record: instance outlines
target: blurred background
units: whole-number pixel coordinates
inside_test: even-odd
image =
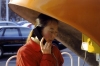
[[[14,55],[16,55],[17,50],[22,46],[25,44],[27,37],[29,33],[33,28],[34,30],[34,25],[29,22],[26,20],[22,18],[16,14],[11,10],[9,9],[8,4],[9,0],[0,0],[0,66],[4,66],[8,58]],[[74,63],[72,64],[75,66],[79,66],[83,64],[83,60],[81,58],[80,63],[79,65],[78,62],[78,56],[71,51],[61,43],[59,41],[55,40],[54,39],[53,44],[58,47],[58,49],[62,52],[66,52],[70,53],[73,57],[74,61],[73,59]],[[70,62],[71,64],[70,57],[67,55],[63,55],[64,59],[65,62],[64,62],[63,66],[71,66]],[[9,64],[9,66],[15,66],[16,62],[16,59],[13,59]],[[85,65],[87,66],[87,64]]]
[[[8,4],[9,0],[0,0],[0,21],[11,21],[15,22],[19,21],[23,21],[24,19],[20,17],[8,8]]]

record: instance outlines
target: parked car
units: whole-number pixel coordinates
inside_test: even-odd
[[[0,57],[2,57],[3,53],[10,52],[17,52],[18,49],[22,46],[24,45],[22,44],[25,44],[27,37],[31,30],[30,28],[17,26],[0,26]]]
[[[20,26],[16,24],[16,23],[8,21],[0,21],[0,26]]]
[[[27,21],[20,21],[15,23],[17,23],[17,24],[21,26],[26,23],[30,23]]]
[[[56,46],[57,46],[59,50],[62,50],[68,48],[65,46],[60,42],[55,39],[52,43]]]
[[[26,23],[21,26],[26,27],[28,27],[32,29],[36,28],[35,27],[32,23]]]

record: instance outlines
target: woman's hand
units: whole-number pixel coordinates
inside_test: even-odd
[[[43,45],[44,38],[42,38],[40,42],[40,44],[41,50],[43,54],[51,54],[51,46],[52,42],[47,42],[44,44]]]

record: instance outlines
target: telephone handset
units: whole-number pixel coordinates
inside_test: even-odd
[[[36,35],[39,40],[40,42],[43,36],[42,35],[42,27],[36,26],[38,27],[36,27],[33,29],[35,37]],[[47,43],[46,42],[46,40],[44,38],[43,44]]]

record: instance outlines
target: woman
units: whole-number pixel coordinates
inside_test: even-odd
[[[58,29],[58,21],[55,19],[51,17],[47,16],[43,14],[40,14],[37,19],[36,21],[38,25],[36,25],[40,27],[43,29],[41,29],[43,37],[40,42],[38,38],[37,37],[36,35],[35,37],[33,30],[31,32],[29,36],[28,37],[26,44],[19,49],[17,53],[17,66],[62,66],[63,63],[63,61],[64,63],[63,58],[60,52],[57,47],[56,47],[52,45],[52,41],[54,40],[57,35]],[[43,42],[45,38],[46,42],[44,45]]]

